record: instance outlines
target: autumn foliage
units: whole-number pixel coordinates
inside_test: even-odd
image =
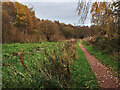
[[[83,19],[84,23],[88,14],[88,12],[91,14],[92,18],[91,22],[96,26],[92,27],[91,28],[95,29],[93,28],[97,27],[96,31],[98,31],[95,36],[96,38],[95,37],[94,41],[90,41],[92,45],[93,45],[101,50],[106,51],[104,52],[114,53],[116,55],[120,54],[120,28],[119,30],[120,26],[120,1],[118,0],[114,1],[116,2],[91,2],[93,3],[88,2],[87,4],[87,2],[81,3],[83,2],[79,2],[78,9],[78,15],[79,13],[82,21]],[[86,13],[81,13],[81,11],[85,12]]]
[[[17,2],[4,2],[2,5],[2,18],[3,16],[2,21],[2,42],[5,43],[14,43],[18,42],[19,43],[30,42],[34,42],[51,41],[59,41],[67,39],[75,38],[76,39],[83,38],[89,35],[91,30],[92,29],[87,26],[80,27],[74,26],[73,26],[70,24],[67,25],[63,23],[58,22],[60,21],[55,21],[53,22],[49,20],[41,20],[35,16],[35,10],[34,12],[33,7],[29,7],[29,8],[25,5],[23,5]],[[91,31],[95,32],[97,31],[93,30]],[[94,35],[93,33],[92,35]]]

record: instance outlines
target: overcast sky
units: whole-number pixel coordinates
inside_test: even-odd
[[[16,0],[17,1],[21,3],[29,6],[33,6],[33,7],[35,11],[36,16],[41,19],[48,19],[53,21],[56,20],[67,24],[78,25],[82,25],[79,22],[79,16],[77,14],[76,7],[77,9],[78,2],[79,0]],[[89,13],[88,16],[85,22],[85,26],[86,25],[90,26],[91,24],[91,16]],[[117,0],[96,0],[98,1],[115,1]],[[94,1],[92,2],[97,1],[95,0],[81,0],[79,1]]]
[[[78,2],[80,0],[17,0],[15,1],[24,2]]]
[[[34,2],[29,2],[31,0],[17,0],[18,2],[22,2],[21,3],[29,6],[33,6],[33,7],[35,11],[36,16],[41,19],[46,19],[54,21],[54,20],[59,21],[62,23],[70,24],[75,25],[81,25],[79,22],[79,16],[77,14],[76,7],[77,9],[78,2],[77,2],[78,0],[39,0],[39,3],[38,1],[37,3],[38,0],[34,0]],[[84,25],[87,26],[85,25],[89,26],[91,25],[90,21],[91,17],[89,13],[87,20],[86,20]],[[25,1],[26,1],[28,2],[24,2]]]
[[[79,0],[17,0],[15,1],[24,2],[78,2]],[[81,0],[80,1],[93,2],[97,1],[102,2],[108,2],[117,1],[115,0]],[[5,0],[3,0],[3,1],[4,1]]]

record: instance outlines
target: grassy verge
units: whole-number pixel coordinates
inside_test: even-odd
[[[78,55],[79,55],[78,59],[74,60],[74,63],[71,67],[71,73],[72,71],[71,75],[73,79],[71,87],[74,88],[88,88],[92,89],[95,88],[99,88],[96,78],[92,70],[91,69],[91,68],[86,59],[84,54],[80,48],[79,45],[77,45],[78,49]]]
[[[102,51],[100,51],[96,48],[92,47],[94,46],[89,46],[85,44],[82,42],[82,43],[87,50],[98,59],[101,63],[105,65],[112,71],[113,71],[113,73],[117,78],[118,73],[119,69],[118,71],[118,65],[119,67],[118,62],[118,57],[116,57],[110,54],[106,53]]]

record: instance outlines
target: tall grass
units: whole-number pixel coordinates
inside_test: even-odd
[[[76,48],[72,43],[60,42],[55,42],[57,43],[51,42],[46,42],[39,44],[40,43],[34,44],[18,44],[20,43],[14,44],[3,44],[3,88],[61,88],[69,87],[69,82],[71,81],[71,77],[70,66],[75,58],[77,58]]]

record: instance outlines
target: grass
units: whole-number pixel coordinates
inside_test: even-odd
[[[79,55],[78,59],[75,60],[73,65],[71,67],[72,76],[73,80],[72,82],[73,84],[72,83],[71,87],[78,88],[88,88],[92,89],[96,88],[99,89],[98,83],[94,74],[93,71],[92,71],[90,66],[87,61],[83,52],[80,48],[79,45],[77,45],[78,49],[78,55]]]
[[[118,70],[119,72],[118,66],[119,68],[118,61],[118,57],[116,57],[112,55],[105,52],[101,51],[96,48],[92,46],[89,46],[85,44],[82,42],[82,43],[87,50],[94,56],[103,64],[107,66],[112,72],[113,70],[113,73],[117,78],[118,74]]]
[[[2,87],[5,88],[62,88],[64,85],[64,87],[77,88],[99,88],[98,85],[97,81],[94,74],[89,65],[82,51],[78,45],[77,43],[77,49],[75,48],[76,46],[75,44],[68,44],[65,42],[44,42],[42,43],[30,43],[18,44],[20,43],[12,44],[3,44],[2,50],[3,66],[2,71],[3,69],[2,76]],[[69,75],[67,71],[68,68],[66,68],[68,64],[68,62],[70,63],[69,68],[70,66],[70,73],[71,81],[68,79]],[[23,66],[23,65],[20,60],[20,55],[24,61],[24,63],[27,68],[26,70]],[[61,63],[62,60],[62,65]],[[62,79],[61,77],[62,75]]]
[[[40,43],[42,44],[36,43],[32,43],[22,44],[16,43],[18,44],[3,44],[3,50],[2,48],[3,56],[3,74],[2,72],[3,78],[3,88],[33,88],[56,87],[60,87],[59,81],[57,77],[57,76],[54,75],[53,74],[51,79],[49,78],[46,67],[50,67],[49,68],[52,69],[55,67],[52,67],[51,64],[53,63],[49,61],[48,62],[48,57],[49,58],[47,54],[55,55],[52,53],[54,52],[62,55],[62,53],[60,53],[61,49],[63,49],[65,45],[64,43],[56,42],[57,43],[51,42],[46,42],[44,43]],[[22,55],[21,55],[24,60],[24,64],[26,65],[27,69],[27,70],[24,68],[20,61],[18,53],[22,53]],[[46,65],[43,64],[43,62],[46,62]],[[46,56],[45,54],[46,52]],[[54,81],[53,79],[54,77]]]

